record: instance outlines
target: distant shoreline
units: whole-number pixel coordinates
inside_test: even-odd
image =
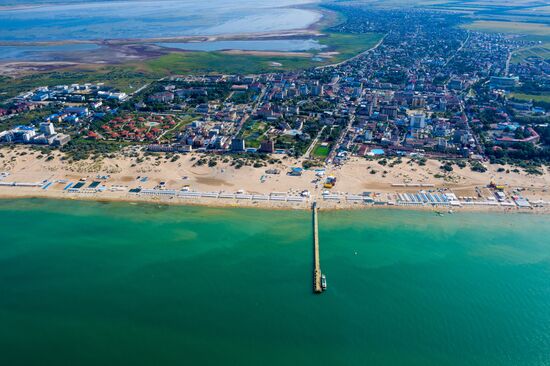
[[[333,25],[337,17],[336,13],[320,7],[318,3],[313,3],[284,7],[284,9],[306,9],[319,15],[319,19],[306,27],[276,31],[262,31],[250,33],[229,33],[210,35],[186,35],[171,37],[92,39],[74,39],[43,41],[0,41],[0,47],[20,47],[24,51],[36,52],[45,59],[20,57],[0,59],[0,75],[16,76],[24,72],[32,64],[39,67],[45,64],[47,68],[62,68],[64,63],[72,63],[76,65],[87,65],[91,67],[98,65],[116,65],[139,60],[143,61],[175,53],[216,52],[236,52],[253,56],[287,56],[308,58],[313,56],[307,51],[261,51],[234,49],[215,51],[186,50],[185,48],[173,48],[161,46],[157,43],[177,43],[181,44],[232,41],[263,41],[317,39],[323,36],[322,30],[328,26]],[[92,50],[33,50],[33,47],[49,47],[70,46],[72,45],[94,45],[99,48]]]
[[[318,20],[305,27],[274,31],[264,31],[241,33],[226,33],[207,35],[186,35],[170,37],[125,38],[84,39],[73,39],[42,41],[12,41],[0,40],[0,46],[49,46],[77,44],[115,45],[144,44],[163,42],[183,43],[194,42],[224,41],[235,40],[264,40],[287,39],[308,36],[319,36],[324,25],[331,12],[319,6],[319,3],[312,3],[308,4],[294,5],[280,8],[282,9],[299,9],[311,11],[320,15]],[[43,6],[41,5],[29,5],[28,8],[33,8]],[[0,7],[0,11],[7,10]]]
[[[141,38],[94,39],[86,40],[78,40],[72,39],[52,41],[23,41],[19,42],[11,41],[0,41],[0,46],[11,46],[15,47],[22,46],[27,46],[31,47],[36,46],[52,46],[78,44],[115,45],[139,44],[162,43],[181,43],[200,42],[250,40],[273,40],[302,38],[309,36],[313,37],[322,35],[316,28],[305,28],[303,29],[250,33],[240,33],[213,35],[203,35],[189,36],[167,37]]]

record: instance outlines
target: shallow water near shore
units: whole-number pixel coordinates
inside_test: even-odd
[[[163,47],[172,48],[195,51],[209,51],[232,50],[268,51],[275,51],[288,52],[299,51],[320,50],[325,47],[316,40],[312,39],[276,39],[272,40],[235,40],[221,41],[199,42],[175,43],[156,43],[156,45]]]
[[[100,46],[95,44],[64,44],[62,45],[55,45],[33,46],[24,45],[14,46],[0,46],[0,61],[15,61],[19,60],[30,61],[53,61],[55,60],[65,53],[75,54],[75,52],[94,51],[100,48]]]
[[[327,276],[328,291],[321,295],[312,294],[312,246],[311,217],[308,211],[279,211],[63,201],[36,199],[0,201],[0,357],[1,365],[75,364],[82,365],[113,364],[124,365],[205,364],[266,365],[296,364],[338,365],[545,365],[550,361],[550,215],[461,213],[440,217],[432,213],[398,210],[333,211],[320,213],[321,268]]]
[[[316,12],[295,7],[315,2],[311,0],[254,1],[250,0],[215,0],[207,2],[199,2],[192,0],[162,0],[158,1],[140,0],[96,1],[92,0],[62,1],[51,1],[39,5],[30,0],[23,0],[18,7],[0,8],[0,41],[48,41],[172,37],[196,35],[211,35],[271,32],[306,28],[320,19],[321,15]]]

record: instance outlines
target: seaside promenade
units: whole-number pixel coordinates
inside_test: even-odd
[[[241,190],[234,192],[222,191],[207,191],[183,190],[166,187],[149,189],[143,188],[133,188],[118,184],[109,185],[105,180],[77,181],[48,179],[41,182],[27,182],[8,180],[4,177],[0,182],[0,196],[11,197],[79,198],[97,200],[132,201],[160,201],[168,203],[186,203],[201,205],[223,206],[234,205],[300,208],[304,209],[311,208],[311,204],[320,200],[329,208],[343,208],[363,206],[390,206],[395,207],[443,209],[467,208],[536,209],[544,209],[550,207],[550,202],[529,200],[521,195],[507,195],[500,199],[489,197],[458,196],[451,191],[418,185],[410,187],[409,193],[398,193],[402,186],[397,184],[395,193],[379,193],[373,192],[351,193],[326,190],[316,190],[315,192],[290,190],[278,192],[252,193]]]

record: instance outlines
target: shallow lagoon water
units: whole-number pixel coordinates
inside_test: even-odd
[[[320,212],[321,265],[328,278],[328,291],[318,297],[312,293],[312,244],[310,212],[302,211],[271,211],[62,201],[32,200],[0,201],[0,363],[7,365],[71,364],[164,365],[183,364],[302,365],[547,365],[550,361],[550,228],[550,216],[462,213],[440,217],[432,213],[391,210]]]
[[[310,3],[310,0],[269,0],[265,1],[241,0],[214,0],[206,2],[198,2],[194,0],[170,0],[152,1],[126,0],[124,1],[86,1],[62,2],[32,6],[24,6],[8,9],[0,9],[0,41],[54,41],[71,39],[80,40],[169,37],[196,35],[209,35],[277,31],[304,28],[317,21],[321,16],[318,12],[290,7]]]
[[[49,45],[31,46],[27,45],[9,46],[0,46],[0,60],[13,61],[17,60],[34,61],[46,61],[55,60],[60,53],[70,52],[70,53],[86,51],[92,51],[101,47],[95,44],[64,44],[62,45]]]
[[[272,40],[245,40],[223,41],[199,42],[177,43],[156,43],[158,46],[170,48],[175,48],[193,51],[209,51],[232,50],[268,51],[281,51],[286,52],[301,51],[320,50],[325,47],[315,40],[311,39],[276,39]]]

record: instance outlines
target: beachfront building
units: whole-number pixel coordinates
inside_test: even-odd
[[[274,140],[266,140],[262,142],[261,143],[259,151],[263,153],[273,153],[275,150]]]
[[[49,122],[43,122],[41,123],[40,124],[40,132],[44,133],[47,136],[55,135],[55,129],[53,123]]]
[[[53,124],[49,122],[40,123],[40,134],[37,134],[35,127],[31,125],[27,126],[18,126],[10,130],[4,131],[0,133],[0,142],[11,144],[35,144],[40,145],[63,146],[71,140],[70,136],[65,134],[56,133]]]
[[[233,138],[231,142],[231,151],[234,152],[244,152],[246,148],[244,139],[238,138]]]

